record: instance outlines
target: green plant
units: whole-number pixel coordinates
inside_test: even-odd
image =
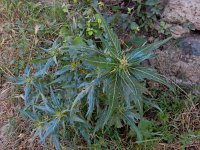
[[[158,30],[158,32],[166,35],[170,35],[170,33],[169,29],[170,25],[163,21],[161,21],[159,26],[157,30]]]
[[[190,129],[187,133],[180,135],[181,149],[182,150],[186,149],[186,146],[193,143],[195,139],[196,140],[199,140],[200,138],[200,137],[199,133],[195,133],[192,131]]]
[[[150,28],[152,28],[154,23],[155,23],[156,19],[157,21],[156,15],[159,15],[161,10],[161,7],[159,6],[160,2],[160,0],[136,0],[137,2],[137,6],[136,13],[137,11],[138,22],[142,28],[143,27],[147,32],[150,26]]]
[[[110,8],[110,10],[113,14],[108,16],[108,19],[111,23],[111,25],[118,29],[118,28],[122,28],[119,30],[123,30],[123,32],[130,32],[137,33],[144,30],[149,33],[153,30],[155,33],[156,29],[161,34],[169,35],[168,26],[168,25],[159,19],[161,14],[161,10],[163,9],[162,2],[159,0],[123,0],[125,1],[120,1],[116,4],[114,6],[106,5],[105,6],[105,11]],[[147,34],[143,33],[141,33],[145,35]]]
[[[56,149],[60,149],[62,141],[68,140],[75,135],[79,138],[83,137],[88,144],[95,143],[98,134],[102,131],[111,129],[116,130],[128,126],[127,130],[131,129],[136,135],[138,141],[143,140],[143,135],[136,125],[143,119],[143,105],[150,106],[157,106],[147,99],[148,92],[145,85],[147,80],[153,80],[171,87],[166,80],[161,77],[153,68],[142,66],[142,62],[154,56],[151,51],[159,47],[163,44],[167,42],[170,38],[162,41],[140,47],[133,50],[128,48],[124,50],[121,47],[120,42],[115,33],[109,27],[103,17],[99,15],[100,22],[104,30],[104,34],[100,37],[101,43],[96,44],[92,41],[79,37],[72,37],[70,42],[63,42],[59,39],[55,40],[51,48],[42,48],[46,53],[44,58],[40,58],[32,61],[26,68],[23,76],[15,78],[17,84],[23,85],[24,89],[24,93],[23,97],[25,106],[20,112],[31,119],[35,125],[35,137],[39,137],[41,142],[45,144],[47,139],[52,140]]]
[[[93,34],[97,34],[95,35],[99,37],[102,33],[101,30],[101,20],[98,14],[96,14],[93,18],[88,20],[86,23],[87,26],[86,31],[89,36],[92,36]]]

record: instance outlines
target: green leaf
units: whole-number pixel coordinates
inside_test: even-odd
[[[75,45],[85,45],[85,44],[84,40],[80,37],[76,37],[73,41],[72,44]]]
[[[103,126],[105,126],[112,114],[114,109],[114,105],[117,99],[117,86],[118,76],[116,73],[116,75],[112,82],[114,83],[112,83],[113,85],[111,89],[113,90],[109,91],[113,94],[110,94],[109,99],[108,105],[109,104],[107,112],[103,122]]]
[[[152,6],[157,4],[160,3],[160,0],[146,0],[145,2],[145,6],[146,5]]]
[[[71,67],[72,66],[67,65],[69,66],[65,66],[61,69],[57,71],[56,71],[54,75],[56,76],[61,75],[68,71],[70,71]]]
[[[61,148],[58,136],[59,135],[55,134],[53,136],[53,145],[54,145],[56,150],[61,150]]]
[[[59,83],[66,80],[66,75],[63,75],[59,77],[54,80],[50,83],[49,82],[50,86],[52,84]]]
[[[131,92],[131,94],[132,92],[131,97],[135,103],[135,104],[140,112],[141,115],[143,115],[143,103],[141,90],[139,86],[138,87],[139,83],[138,83],[133,79],[135,78],[133,78],[125,71],[124,77],[123,80],[124,83],[128,88]]]
[[[137,135],[137,140],[142,141],[143,138],[141,133],[137,126],[136,127],[135,120],[135,116],[134,118],[135,115],[132,116],[132,112],[128,112],[130,111],[126,112],[127,113],[123,114],[125,119],[130,126],[132,131],[136,133]]]
[[[73,102],[71,107],[70,116],[73,116],[74,114],[74,108],[80,100],[82,100],[85,95],[86,95],[88,91],[85,89],[83,89],[77,96]]]
[[[139,26],[136,22],[132,22],[130,25],[131,30],[138,30]]]
[[[33,112],[28,112],[24,110],[20,109],[22,110],[19,110],[20,114],[24,116],[24,117],[28,117],[29,118],[33,121],[34,121],[38,118],[37,117]]]
[[[106,21],[103,17],[103,16],[99,14],[99,18],[100,17],[102,21],[102,25],[104,28],[105,32],[108,36],[108,40],[112,43],[113,49],[110,50],[115,57],[116,53],[118,58],[122,57],[122,52],[120,44],[120,42],[117,36],[113,31],[114,30],[110,29]]]
[[[155,103],[151,100],[150,101],[147,97],[144,101],[145,104],[154,108],[155,108],[161,112],[163,112],[161,108]]]
[[[10,80],[15,82],[15,84],[22,85],[26,83],[26,77],[18,77],[12,78],[14,77],[9,77],[9,81]]]
[[[24,98],[26,102],[27,103],[29,99],[30,95],[32,89],[30,85],[26,85],[24,88]]]
[[[54,62],[53,58],[49,58],[43,68],[36,73],[35,76],[36,77],[38,77],[43,75],[47,72],[50,67],[51,66],[55,63]]]
[[[96,121],[96,125],[94,129],[94,133],[98,131],[99,129],[103,128],[103,123],[105,122],[106,114],[107,116],[107,111],[105,108],[102,112],[101,110],[98,116],[98,120]]]
[[[87,98],[88,108],[86,115],[87,116],[91,116],[94,110],[95,103],[96,99],[95,94],[95,88],[96,87],[92,86],[89,91],[88,94]]]
[[[84,138],[87,142],[89,144],[91,144],[90,135],[89,136],[89,131],[87,130],[82,126],[78,127],[79,129],[79,131]]]
[[[51,95],[51,99],[53,103],[55,106],[59,106],[60,104],[60,102],[58,98],[53,91],[52,87],[50,87]]]
[[[93,65],[97,67],[104,68],[110,68],[116,66],[116,63],[111,62],[107,60],[105,59],[107,58],[99,57],[94,57],[90,58],[83,58],[81,59],[87,62],[92,65]]]
[[[55,113],[54,109],[49,106],[47,104],[43,105],[36,106],[34,107],[40,110],[48,113],[53,114]]]
[[[59,121],[60,120],[57,119],[53,120],[45,124],[46,130],[45,128],[44,136],[43,134],[42,139],[39,139],[41,140],[39,141],[44,143],[46,138],[52,134],[58,126],[59,122]]]
[[[76,122],[83,123],[87,124],[85,120],[74,114],[72,115],[74,116],[71,116],[73,120],[71,121]]]
[[[134,50],[132,52],[127,54],[128,61],[135,61],[139,59],[139,62],[141,62],[145,60],[146,59],[150,58],[152,54],[148,53],[151,52],[153,50],[154,50],[158,48],[162,45],[169,41],[172,38],[170,37],[166,39],[165,40],[153,43],[146,46],[141,47]],[[149,55],[147,58],[146,55]]]
[[[132,35],[129,41],[128,40],[128,45],[132,46],[133,45],[137,47],[141,47],[142,45],[146,43],[146,39],[144,37],[140,36]]]
[[[165,85],[173,91],[174,91],[174,87],[172,86],[171,85],[169,82],[162,77],[161,76],[161,75],[157,73],[155,69],[147,67],[131,67],[132,71],[133,70],[132,74],[135,76],[137,77],[135,78],[139,78],[139,77],[143,79],[145,78],[146,79],[152,80]]]
[[[150,121],[145,119],[143,119],[139,122],[138,127],[140,130],[145,140],[146,139],[152,139],[153,138],[155,133],[153,133],[154,125],[153,127],[153,122]],[[139,143],[143,141],[141,141],[136,142]]]

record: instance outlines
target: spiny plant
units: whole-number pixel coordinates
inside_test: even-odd
[[[168,82],[157,73],[155,69],[143,66],[142,62],[155,56],[150,52],[167,42],[170,38],[162,41],[140,47],[136,49],[126,48],[128,49],[122,49],[120,42],[117,36],[108,25],[102,16],[98,14],[104,32],[100,38],[101,43],[96,43],[90,39],[88,40],[81,37],[74,37],[64,43],[58,39],[54,41],[52,47],[48,48],[43,48],[46,54],[35,60],[26,67],[24,75],[14,79],[17,84],[23,85],[24,89],[24,93],[23,97],[25,106],[20,112],[30,118],[34,124],[35,135],[33,139],[38,137],[43,144],[49,143],[49,140],[52,141],[56,149],[60,149],[65,140],[70,141],[71,137],[84,138],[89,145],[94,144],[99,135],[100,131],[113,129],[118,133],[118,129],[126,127],[135,133],[138,141],[143,139],[142,133],[137,126],[141,119],[143,120],[143,105],[159,108],[157,105],[151,102],[148,97],[148,92],[146,88],[146,80],[152,80],[166,85],[171,88]]]

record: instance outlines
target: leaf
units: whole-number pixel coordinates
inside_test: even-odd
[[[57,97],[53,91],[52,87],[50,87],[51,95],[51,99],[52,101],[55,106],[59,106],[60,104],[60,103]]]
[[[46,104],[45,105],[41,106],[43,105],[39,106],[35,106],[36,108],[45,112],[53,114],[55,113],[54,109],[49,106]]]
[[[24,72],[25,72],[26,75],[29,76],[31,71],[31,69],[29,65],[27,65]]]
[[[137,23],[136,22],[132,22],[130,25],[131,30],[138,30],[139,27]]]
[[[162,45],[169,41],[171,38],[170,36],[169,38],[165,39],[165,40],[153,43],[146,46],[144,46],[140,48],[138,48],[134,50],[130,53],[127,54],[128,61],[136,60],[138,59],[142,59],[143,62],[145,60],[141,58],[145,57],[148,53],[150,56],[149,52],[158,48]],[[148,56],[147,59],[149,58]]]
[[[117,96],[116,98],[117,92],[116,94],[117,86],[118,77],[117,73],[116,75],[113,82],[115,82],[113,84],[112,91],[109,91],[114,93],[110,94],[109,99],[109,104],[107,112],[103,122],[103,126],[105,126],[112,114],[114,109],[114,103],[116,102]]]
[[[93,45],[91,46],[83,45],[79,45],[73,46],[75,45],[69,45],[71,46],[67,46],[63,47],[68,49],[68,51],[73,51],[71,52],[73,56],[74,54],[72,53],[76,53],[76,56],[79,52],[81,56],[82,56],[82,55],[87,57],[87,56],[91,57],[92,54],[98,54],[102,56],[104,55],[103,51],[98,49]]]
[[[162,76],[158,74],[155,69],[148,67],[134,67],[136,68],[131,67],[132,70],[136,70],[131,73],[137,78],[140,78],[144,79],[144,78],[155,81],[164,85],[165,85],[173,91],[174,91],[173,85],[172,87],[169,83],[170,82],[166,82],[168,81],[162,78],[164,77],[160,77]]]
[[[140,36],[132,35],[130,38],[129,42],[128,40],[128,45],[132,46],[133,45],[136,47],[140,47],[146,43],[146,39],[144,37]]]
[[[72,43],[74,45],[85,45],[85,43],[81,37],[75,37],[75,38]]]
[[[52,57],[54,58],[52,58],[56,65],[58,65],[57,59],[56,55],[54,56]]]
[[[58,136],[59,135],[55,134],[53,136],[53,145],[54,145],[56,150],[61,150],[61,148]]]
[[[86,115],[87,116],[91,116],[92,112],[93,113],[95,102],[96,99],[94,93],[95,95],[95,88],[96,87],[92,86],[89,91],[88,94],[87,98],[88,108]]]
[[[96,121],[96,125],[94,129],[94,134],[96,132],[103,127],[103,124],[107,114],[107,112],[108,111],[104,110],[100,112],[98,118],[97,123]]]
[[[53,120],[45,124],[45,128],[46,128],[43,137],[42,135],[42,139],[39,140],[41,141],[38,141],[44,143],[46,138],[52,134],[55,130],[57,127],[59,123],[59,121],[60,120],[56,119],[54,120]]]
[[[161,108],[155,103],[150,100],[147,100],[147,97],[144,101],[145,104],[157,109],[158,110],[161,112],[163,112]]]
[[[61,46],[60,45],[58,41],[58,38],[53,42],[52,47],[46,49],[44,48],[40,48],[46,52],[48,52],[48,53],[57,49]]]
[[[87,142],[89,144],[91,144],[90,135],[89,136],[89,131],[87,131],[84,127],[80,126],[79,128],[78,126],[79,131],[84,138]]]
[[[130,126],[132,131],[136,132],[137,136],[137,140],[142,141],[143,138],[141,133],[139,129],[138,128],[135,123],[135,119],[132,119],[135,117],[130,117],[129,113],[131,112],[125,112],[127,113],[123,114],[125,119]]]
[[[81,99],[87,94],[87,90],[83,89],[77,96],[73,102],[71,107],[70,116],[73,116],[74,114],[74,108]]]
[[[125,112],[125,113],[132,121],[136,123],[137,121],[138,123],[139,119],[141,119],[141,116],[137,113],[132,112],[131,109],[127,109]]]
[[[31,138],[32,140],[32,142],[35,138],[40,137],[38,138],[42,139],[42,128],[40,128],[36,130],[33,137]]]
[[[157,4],[160,3],[160,0],[146,0],[145,2],[145,6],[146,5],[152,6]]]
[[[50,67],[50,66],[54,64],[54,60],[51,58],[49,58],[43,68],[44,69],[39,70],[35,75],[35,77],[38,77],[44,75],[46,72]]]
[[[120,42],[117,36],[113,31],[108,25],[106,21],[100,13],[98,13],[99,17],[102,21],[102,25],[104,28],[105,32],[108,36],[108,40],[112,43],[113,49],[109,50],[112,51],[114,56],[115,56],[116,53],[118,58],[122,56],[121,45],[120,47]],[[96,8],[94,9],[98,12],[99,12]]]
[[[63,75],[59,77],[54,80],[50,83],[49,82],[50,86],[52,84],[59,83],[66,80],[66,75]]]
[[[40,95],[36,93],[32,95],[31,95],[29,100],[28,101],[25,105],[23,109],[26,110],[31,106],[34,107],[35,104],[38,100],[39,96]]]
[[[93,56],[95,57],[89,58],[82,58],[82,59],[92,65],[97,66],[95,67],[106,68],[110,68],[116,66],[116,63],[110,62],[107,60],[105,59],[107,58],[97,57]]]
[[[71,109],[71,114],[73,114],[73,109],[78,102],[84,97],[88,94],[87,98],[87,102],[89,106],[88,109],[86,116],[88,116],[92,114],[94,107],[95,100],[94,95],[95,91],[94,89],[97,84],[98,84],[101,79],[102,78],[96,78],[98,79],[94,80],[90,83],[85,83],[85,82],[80,85],[79,88],[82,87],[84,87],[84,89],[78,94],[73,103]]]
[[[29,84],[25,86],[24,91],[24,98],[26,102],[27,103],[30,96],[31,91],[32,89],[30,85]]]
[[[72,67],[68,65],[66,66],[65,66],[61,69],[55,72],[54,75],[56,76],[61,75],[70,70],[71,68]]]
[[[93,35],[93,31],[91,30],[87,32],[89,36],[92,36]]]
[[[25,111],[22,109],[19,110],[19,111],[21,115],[22,115],[29,118],[33,121],[34,121],[38,118],[37,117],[33,112],[29,112]]]
[[[151,139],[155,136],[154,135],[152,135],[156,133],[153,133],[154,125],[153,127],[153,122],[150,121],[145,119],[143,119],[139,122],[138,127],[140,130],[145,140],[146,139]],[[136,142],[139,143],[143,141],[141,141]]]
[[[98,6],[98,0],[91,0],[92,6],[95,8],[99,7]]]
[[[121,77],[127,87],[128,87],[132,94],[132,96],[131,94],[132,98],[134,101],[137,107],[140,112],[141,116],[143,113],[143,107],[142,96],[141,98],[142,94],[140,89],[139,88],[141,87],[137,86],[140,84],[138,83],[125,71],[124,78]]]
[[[94,53],[97,54],[102,55],[104,55],[103,51],[100,50],[93,46],[82,46],[78,48],[82,51],[80,52],[82,52],[86,54],[86,56],[90,55]],[[92,52],[93,52],[93,53],[92,53]]]
[[[70,117],[73,119],[72,122],[76,122],[83,123],[87,124],[85,120],[84,120],[78,116],[74,114]]]
[[[121,120],[118,116],[117,118],[116,116],[115,125],[117,128],[122,128],[123,126],[122,122],[121,124]]]
[[[9,79],[15,82],[15,84],[22,85],[26,83],[26,78],[24,77],[18,77],[14,78],[10,77]]]

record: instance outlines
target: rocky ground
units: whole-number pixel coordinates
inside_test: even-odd
[[[195,86],[195,91],[197,95],[200,95],[200,37],[200,21],[199,23],[200,17],[200,0],[169,0],[162,15],[164,20],[168,22],[172,26],[170,30],[171,30],[172,34],[176,40],[175,42],[171,42],[168,46],[163,49],[165,50],[158,50],[155,52],[157,55],[156,59],[152,60],[150,63],[160,70],[160,72],[175,83],[187,86]]]

